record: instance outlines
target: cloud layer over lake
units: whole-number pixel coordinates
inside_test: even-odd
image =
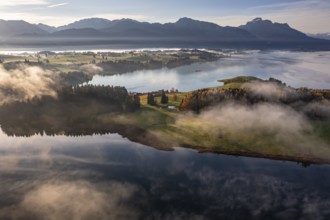
[[[199,64],[194,64],[173,69],[149,70],[144,70],[126,74],[110,76],[95,76],[89,84],[98,84],[126,86],[130,91],[145,92],[153,90],[177,88],[181,91],[189,91],[202,88],[218,86],[222,84],[216,81],[218,80],[243,75],[255,76],[264,79],[271,77],[279,79],[293,87],[304,87],[320,89],[330,88],[330,75],[329,71],[330,67],[330,52],[297,52],[275,51],[273,52],[253,52],[242,55],[236,55],[229,58],[223,58],[215,62]]]

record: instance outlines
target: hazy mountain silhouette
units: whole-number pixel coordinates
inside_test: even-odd
[[[208,22],[194,20],[189,18],[182,18],[174,23],[166,23],[166,24],[142,22],[130,19],[124,19],[111,21],[104,19],[93,18],[82,20],[57,28],[63,37],[66,32],[67,37],[72,37],[77,35],[81,36],[82,32],[80,29],[93,28],[95,33],[92,35],[95,36],[98,34],[103,37],[105,33],[110,37],[155,37],[170,38],[172,39],[177,38],[206,40],[239,41],[252,41],[258,40],[256,37],[247,31],[236,27],[222,27],[216,24]],[[57,35],[56,31],[51,35]],[[91,35],[91,29],[89,35]]]
[[[140,22],[132,19],[109,20],[100,18],[92,18],[80,20],[64,26],[54,27],[43,24],[32,25],[24,21],[0,21],[0,36],[7,39],[6,43],[13,45],[23,45],[38,44],[42,45],[53,44],[67,44],[74,43],[75,39],[79,38],[79,42],[86,44],[122,44],[131,43],[140,44],[143,42],[144,46],[153,44],[153,46],[178,46],[180,47],[197,45],[221,45],[230,44],[234,46],[248,46],[249,48],[282,46],[289,47],[293,45],[300,48],[305,48],[307,43],[313,47],[317,44],[317,47],[323,49],[330,48],[330,41],[313,38],[299,31],[292,28],[287,24],[274,23],[269,20],[265,20],[257,18],[240,27],[220,26],[210,22],[200,21],[185,17],[180,19],[176,22],[163,24],[157,23]],[[319,44],[326,44],[326,48],[324,46]],[[71,40],[66,42],[66,38]],[[36,38],[39,34],[40,39]]]
[[[22,20],[12,20],[8,21],[4,20],[0,20],[0,37],[4,38],[5,37],[9,37],[17,35],[28,34],[37,34],[43,35],[48,33],[37,26],[29,23]]]
[[[161,27],[164,26],[158,23],[155,23],[139,22],[135,20],[129,19],[123,19],[119,20],[115,20],[108,26],[100,30],[107,33],[111,36],[119,36],[124,37],[131,36],[142,37],[159,36],[161,35],[163,31]]]
[[[49,36],[56,37],[88,37],[86,38],[93,37],[105,37],[106,35],[105,33],[92,28],[82,28],[80,29],[67,29],[59,31],[54,32]]]
[[[252,34],[254,35],[261,40],[270,41],[301,41],[305,41],[316,40],[312,38],[307,36],[307,35],[292,28],[287,24],[275,23],[269,20],[264,20],[261,18],[256,18],[244,25],[239,26],[240,28],[248,31]]]
[[[101,18],[87,18],[89,19],[84,19],[71,23],[67,25],[61,26],[57,28],[58,31],[70,29],[76,29],[89,28],[100,29],[108,27],[114,22],[112,21]]]
[[[164,28],[166,32],[170,32],[174,35],[185,37],[191,37],[204,39],[208,39],[224,41],[246,41],[257,40],[255,36],[244,30],[234,27],[222,27],[213,23],[201,21],[194,20],[189,18],[181,18],[175,23],[170,23],[164,24]]]
[[[48,33],[52,33],[58,31],[58,29],[56,27],[47,25],[40,23],[36,25],[37,27],[47,32]]]

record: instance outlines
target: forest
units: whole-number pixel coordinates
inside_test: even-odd
[[[97,116],[107,113],[119,114],[120,113],[135,111],[140,108],[140,100],[138,95],[128,92],[125,87],[98,86],[86,85],[84,86],[74,86],[64,87],[57,92],[57,97],[43,96],[43,97],[25,101],[20,101],[4,104],[0,108],[0,121],[3,131],[9,135],[24,136],[30,136],[36,134],[59,134],[62,132],[69,135],[74,134],[80,135],[85,134],[104,133],[115,132],[116,125],[105,125],[97,121]]]

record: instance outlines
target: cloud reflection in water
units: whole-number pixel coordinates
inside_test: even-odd
[[[174,152],[163,152],[131,142],[117,135],[74,137],[57,136],[53,137],[36,135],[29,138],[8,137],[0,133],[1,144],[0,151],[1,170],[0,189],[1,200],[0,217],[19,219],[110,219],[219,219],[264,219],[271,216],[275,219],[297,219],[300,215],[308,219],[321,219],[330,214],[329,166],[304,168],[292,162],[286,163],[268,160],[207,154],[199,154],[192,150],[179,148]],[[6,161],[10,161],[9,166],[6,170]]]

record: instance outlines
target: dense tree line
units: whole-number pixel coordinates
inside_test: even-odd
[[[86,100],[93,100],[106,103],[117,106],[121,111],[132,111],[137,110],[140,106],[140,99],[138,95],[133,93],[129,93],[125,87],[115,86],[103,86],[87,85],[82,86],[70,86],[62,88],[58,93],[58,97],[60,101],[73,102],[77,103],[82,102]]]
[[[39,99],[30,100],[25,102],[16,102],[0,106],[0,122],[2,131],[10,136],[31,136],[36,134],[77,136],[82,135],[117,133],[132,140],[146,145],[159,147],[165,144],[156,136],[150,133],[146,130],[133,125],[119,122],[115,119],[120,115],[128,111],[134,111],[140,107],[140,99],[138,94],[130,93],[123,87],[85,85],[81,86],[65,87],[58,92],[58,98],[46,97]]]
[[[86,74],[81,71],[72,71],[67,73],[61,72],[59,75],[59,85],[64,86],[79,85],[86,82],[91,81],[93,77],[92,75]]]
[[[111,124],[103,122],[99,117],[106,114],[113,117],[124,112],[137,110],[140,106],[140,99],[138,95],[127,92],[126,88],[122,87],[104,86],[96,86],[86,85],[82,86],[65,87],[58,92],[58,98],[48,97],[43,97],[39,99],[35,99],[24,102],[18,102],[10,103],[0,106],[0,123],[3,131],[8,135],[29,136],[35,134],[59,134],[62,130],[68,135],[76,135],[100,133],[119,132],[125,133],[124,127],[113,122]]]

